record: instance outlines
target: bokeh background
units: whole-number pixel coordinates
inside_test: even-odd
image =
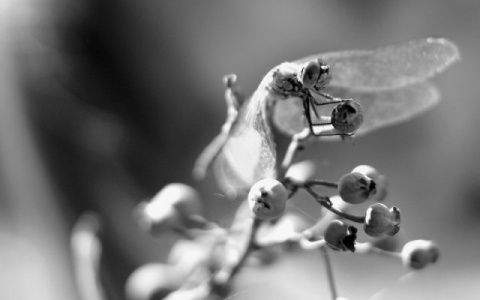
[[[463,59],[435,80],[441,91],[443,101],[434,109],[410,122],[383,129],[349,143],[318,143],[307,154],[317,161],[320,178],[334,180],[359,164],[371,164],[389,176],[391,188],[388,205],[398,205],[402,211],[402,236],[405,240],[423,238],[435,240],[441,246],[441,260],[437,265],[399,282],[406,271],[397,263],[378,258],[339,254],[333,256],[340,294],[350,299],[368,299],[383,288],[388,287],[375,299],[477,299],[480,292],[480,166],[478,160],[480,145],[479,123],[480,101],[480,2],[472,0],[388,1],[216,1],[0,0],[0,285],[0,299],[78,299],[69,250],[69,233],[76,219],[85,210],[98,212],[104,224],[101,235],[103,246],[102,277],[110,299],[123,299],[123,285],[130,272],[146,262],[163,262],[175,237],[153,238],[141,232],[133,221],[132,210],[139,201],[149,197],[168,182],[183,182],[194,185],[205,199],[206,216],[226,226],[237,205],[221,196],[210,173],[206,181],[194,182],[191,177],[191,168],[198,154],[218,132],[225,118],[222,76],[234,72],[247,93],[251,93],[268,70],[282,62],[321,52],[349,49],[368,49],[425,37],[447,37],[459,46]],[[230,299],[327,299],[329,295],[321,261],[315,254],[284,259],[276,266],[254,273],[247,271],[239,276],[239,294]],[[299,201],[300,210],[312,212],[316,209],[305,201]],[[285,146],[286,140],[279,138],[279,146]]]

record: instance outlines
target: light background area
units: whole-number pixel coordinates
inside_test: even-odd
[[[68,253],[68,232],[79,213],[87,209],[98,211],[105,220],[104,236],[109,294],[121,299],[121,283],[132,269],[143,263],[163,260],[174,238],[154,239],[140,233],[131,219],[131,209],[141,200],[151,196],[166,183],[180,181],[196,186],[205,200],[207,216],[226,225],[237,204],[226,201],[219,195],[211,174],[206,182],[195,182],[190,178],[191,167],[197,155],[219,131],[225,117],[222,75],[236,73],[245,92],[253,92],[265,73],[279,63],[316,53],[349,49],[368,49],[425,37],[446,37],[458,45],[463,59],[434,80],[442,93],[442,102],[432,110],[410,122],[383,129],[349,143],[318,143],[307,155],[318,160],[318,177],[334,180],[358,164],[371,164],[389,176],[391,189],[388,203],[402,209],[402,233],[406,239],[434,239],[441,246],[441,259],[438,264],[403,283],[394,283],[406,272],[399,265],[379,259],[341,254],[333,256],[340,293],[349,299],[366,299],[385,286],[391,287],[378,299],[476,299],[479,293],[480,201],[479,135],[480,1],[164,1],[44,0],[40,1],[2,1],[0,64],[3,70],[0,79],[1,126],[0,135],[1,170],[0,195],[2,233],[0,259],[8,267],[0,271],[0,299],[76,299]],[[241,292],[236,299],[318,299],[329,296],[320,258],[309,255],[284,260],[277,266],[254,274],[247,271],[239,277]],[[302,200],[299,206],[304,211],[312,211],[315,207]]]

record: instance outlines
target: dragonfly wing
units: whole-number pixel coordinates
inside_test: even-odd
[[[356,132],[356,136],[361,135],[386,126],[395,124],[406,121],[433,107],[440,100],[440,94],[438,90],[434,85],[427,81],[405,87],[400,89],[371,92],[354,91],[347,89],[336,89],[331,92],[343,98],[352,98],[361,104],[364,116],[362,125]]]
[[[274,107],[273,112],[272,121],[276,128],[280,130],[283,133],[289,136],[292,136],[297,133],[308,127],[308,124],[304,114],[304,109],[303,104],[301,98],[288,98],[281,101],[277,101]]]
[[[242,106],[235,124],[227,141],[223,147],[216,160],[214,166],[215,175],[221,189],[229,196],[233,197],[243,190],[247,190],[257,181],[263,178],[276,176],[276,152],[270,127],[267,121],[266,113],[266,99],[261,92],[256,92],[252,97],[249,102]]]
[[[428,39],[413,40],[402,44],[389,46],[372,50],[354,50],[324,53],[310,56],[294,61],[294,63],[303,64],[309,61],[320,58],[324,60],[332,67],[333,75],[330,85],[354,90],[365,91],[395,89],[424,81],[443,71],[460,57],[459,51],[455,44],[445,39],[426,38]]]
[[[355,91],[348,89],[333,87],[326,88],[326,92],[342,98],[352,98],[361,104],[364,116],[364,120],[361,126],[356,132],[356,136],[361,135],[386,126],[406,121],[425,111],[435,105],[439,100],[440,96],[439,92],[435,86],[427,81],[405,87],[399,89],[379,91]],[[278,102],[275,108],[273,119],[274,124],[281,131],[289,135],[297,133],[306,128],[307,124],[303,112],[302,100],[296,99],[289,100],[287,101]],[[318,101],[322,101],[319,95],[313,95]],[[320,111],[320,115],[330,115],[325,111]],[[330,112],[332,108],[330,105]]]

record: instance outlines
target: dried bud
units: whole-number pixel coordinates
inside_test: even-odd
[[[376,193],[376,184],[372,179],[361,173],[356,172],[352,172],[344,175],[340,178],[339,182],[338,187],[339,194],[344,201],[351,204],[358,204],[362,203],[367,200]]]
[[[427,264],[435,263],[438,259],[439,255],[439,251],[438,247],[434,242],[426,240],[415,240],[407,243],[403,248],[401,253],[403,265],[410,268],[415,269],[420,269],[424,268]]]
[[[360,127],[363,122],[363,113],[360,104],[357,102],[352,100],[348,100],[344,102],[337,105],[332,111],[331,118],[331,122],[333,127],[346,134],[353,133]]]
[[[326,242],[332,249],[337,250],[346,251],[348,250],[354,252],[355,250],[355,245],[356,235],[357,229],[353,226],[348,225],[339,220],[333,220],[326,229],[324,238]]]
[[[380,203],[373,204],[367,209],[364,227],[366,233],[373,237],[377,237],[392,236],[399,232],[400,228],[399,226],[400,222],[400,211],[397,207],[393,207],[389,210],[386,206]]]
[[[195,189],[187,185],[179,183],[173,183],[167,185],[163,188],[148,202],[143,202],[139,204],[136,210],[136,214],[141,227],[150,232],[155,233],[160,233],[167,230],[181,227],[188,228],[192,226],[190,218],[201,213],[201,199]]]
[[[387,190],[388,181],[386,176],[380,173],[374,168],[372,166],[366,165],[359,165],[352,170],[352,172],[357,172],[363,174],[372,179],[375,183],[376,192],[375,195],[372,195],[371,199],[377,201],[383,201],[386,197],[388,193]]]

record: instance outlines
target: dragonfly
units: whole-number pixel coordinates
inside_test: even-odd
[[[307,128],[320,139],[324,136],[339,135],[362,135],[385,126],[405,121],[427,110],[439,101],[440,93],[430,79],[442,72],[460,58],[458,47],[448,40],[441,38],[426,38],[370,50],[352,50],[322,53],[283,63],[270,70],[264,77],[250,98],[245,98],[234,75],[225,77],[227,107],[228,107],[227,119],[219,135],[209,144],[196,161],[193,172],[195,178],[200,179],[204,177],[209,166],[214,162],[214,173],[221,189],[228,195],[234,197],[239,191],[248,189],[254,183],[263,178],[276,178],[276,151],[271,128],[272,124],[281,132],[291,136]],[[331,118],[324,108],[332,104],[336,106],[352,102],[359,105],[349,106],[346,110],[352,114],[345,115],[345,108],[342,116],[347,120],[352,116],[363,116],[361,126],[345,132],[332,127]]]

